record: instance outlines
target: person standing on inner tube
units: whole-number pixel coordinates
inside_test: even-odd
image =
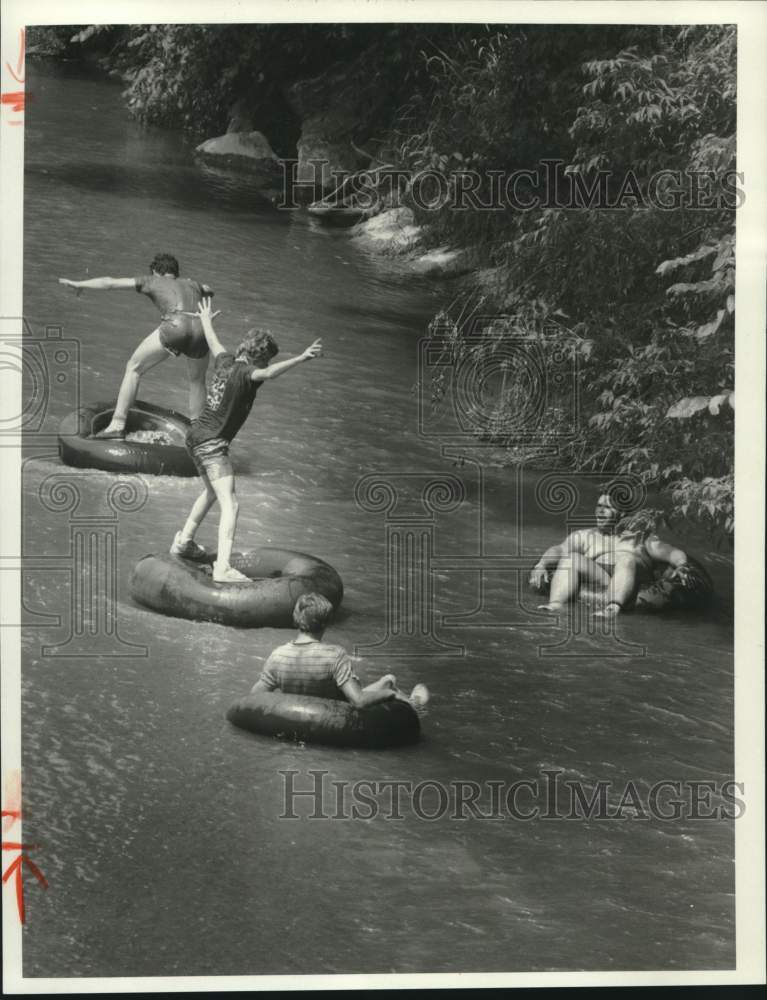
[[[169,357],[186,356],[189,380],[189,409],[192,420],[199,415],[205,403],[206,394],[205,377],[208,364],[209,352],[199,317],[196,310],[203,296],[211,297],[214,293],[209,286],[187,278],[179,278],[179,263],[173,255],[162,253],[156,255],[150,266],[150,275],[132,278],[101,277],[78,281],[60,278],[59,283],[78,290],[87,289],[101,290],[132,289],[149,297],[161,313],[161,324],[141,342],[127,362],[114,413],[108,426],[94,436],[101,439],[124,439],[128,413],[137,396],[141,376]]]
[[[333,611],[332,603],[322,595],[315,593],[300,595],[294,607],[293,620],[299,634],[293,641],[276,648],[269,656],[258,679],[249,693],[278,690],[288,693],[350,702],[354,708],[365,708],[381,702],[399,699],[421,709],[429,701],[429,693],[424,684],[417,684],[408,697],[396,687],[396,677],[392,674],[387,674],[363,688],[353,670],[350,656],[343,647],[322,641],[323,635]]]
[[[662,541],[657,535],[618,530],[619,521],[625,513],[615,493],[609,489],[598,498],[595,513],[596,527],[574,531],[560,544],[547,549],[531,572],[529,583],[532,588],[541,591],[550,580],[550,600],[539,609],[555,612],[561,611],[563,605],[576,597],[582,584],[605,590],[605,606],[595,614],[601,617],[611,617],[618,614],[634,601],[641,586],[652,581],[655,563],[668,564],[675,568],[683,582],[691,571],[686,552]]]
[[[194,559],[205,558],[205,549],[194,541],[195,532],[217,499],[221,509],[219,526],[217,559],[213,567],[213,580],[220,583],[249,582],[249,578],[229,565],[238,513],[233,467],[229,455],[229,446],[249,414],[262,382],[276,378],[303,362],[319,357],[322,353],[321,339],[316,339],[301,355],[273,364],[269,362],[278,352],[278,346],[267,330],[251,329],[233,353],[226,350],[213,329],[210,299],[205,298],[197,308],[206,340],[214,361],[213,374],[208,387],[206,404],[187,432],[186,444],[205,487],[204,491],[195,502],[183,528],[176,535],[170,550],[171,554]]]

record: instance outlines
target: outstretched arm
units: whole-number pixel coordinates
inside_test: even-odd
[[[651,536],[645,543],[646,550],[653,560],[666,563],[675,568],[679,568],[688,564],[688,555],[681,549],[673,546],[663,541],[656,536]]]
[[[226,352],[226,348],[221,342],[216,334],[212,324],[212,320],[220,311],[211,312],[211,299],[206,297],[199,303],[197,312],[200,317],[203,330],[208,347],[214,359],[220,354]]]
[[[293,358],[282,361],[268,366],[264,368],[255,369],[251,375],[252,381],[261,381],[273,379],[284,373],[299,364],[305,361],[311,360],[322,355],[322,346],[321,339],[317,339],[301,354]]]
[[[134,278],[122,278],[100,277],[79,281],[62,278],[57,279],[60,284],[77,289],[107,290],[124,289],[135,289],[136,283]]]

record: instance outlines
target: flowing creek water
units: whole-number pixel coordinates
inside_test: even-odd
[[[140,127],[126,115],[117,85],[38,62],[28,69],[25,202],[25,316],[35,332],[55,323],[78,344],[81,400],[113,399],[129,351],[157,324],[150,302],[128,292],[72,294],[55,284],[58,277],[141,275],[157,250],[177,253],[184,273],[215,286],[219,333],[230,344],[249,325],[268,326],[288,356],[322,335],[327,356],[263,388],[233,450],[238,476],[240,548],[272,543],[313,553],[334,564],[345,581],[345,602],[328,638],[360,653],[357,670],[364,680],[392,670],[405,688],[423,680],[433,693],[420,745],[391,752],[345,751],[277,742],[233,729],[224,718],[228,704],[248,690],[270,650],[289,636],[278,629],[242,630],[163,617],[132,604],[128,591],[129,572],[142,554],[166,550],[198,491],[195,480],[148,476],[145,502],[119,514],[115,558],[117,635],[65,646],[72,579],[67,560],[75,517],[113,516],[106,501],[111,475],[62,467],[55,455],[29,450],[24,475],[24,552],[53,560],[25,573],[22,683],[25,838],[41,844],[36,856],[50,883],[48,892],[28,891],[23,970],[30,976],[92,976],[729,968],[734,964],[734,846],[732,821],[639,819],[491,818],[489,782],[505,791],[515,781],[610,783],[609,799],[615,806],[629,781],[643,797],[660,780],[724,782],[733,776],[732,588],[729,563],[701,551],[722,595],[720,608],[705,618],[625,616],[615,637],[586,631],[569,641],[565,628],[541,615],[514,569],[477,569],[475,556],[536,556],[564,534],[564,515],[535,504],[540,472],[493,468],[471,444],[443,456],[440,439],[419,432],[419,340],[446,292],[438,283],[407,274],[396,261],[366,256],[343,233],[314,226],[303,212],[275,212],[240,178],[197,167],[179,135]],[[399,512],[414,519],[433,547],[435,632],[387,638],[387,545],[402,526],[374,490],[354,487],[372,472],[397,484]],[[337,820],[333,781],[479,782],[484,818],[441,809],[436,785],[425,789],[418,814],[406,794],[397,820],[386,806],[368,818]],[[141,397],[186,411],[186,375],[182,362],[168,361],[144,378]],[[326,818],[281,819],[287,771],[300,789],[323,780]],[[431,515],[415,494],[429,478],[461,485],[462,501],[435,500]],[[77,511],[41,499],[41,483],[62,473],[78,495]],[[584,480],[577,514],[594,505],[595,485]],[[215,543],[215,512],[200,540]],[[313,803],[302,798],[295,810],[304,817]]]

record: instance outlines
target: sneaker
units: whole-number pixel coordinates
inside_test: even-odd
[[[213,568],[213,578],[214,582],[223,583],[247,583],[251,582],[249,578],[231,566],[224,569],[220,570],[216,562]]]
[[[430,699],[430,694],[427,687],[423,684],[420,683],[415,685],[410,694],[409,700],[415,709],[426,707]]]
[[[121,429],[106,429],[92,436],[99,440],[125,440],[125,432],[124,428]]]
[[[183,539],[181,531],[176,534],[170,550],[170,554],[188,559],[201,559],[205,558],[207,554],[205,548],[192,539]]]

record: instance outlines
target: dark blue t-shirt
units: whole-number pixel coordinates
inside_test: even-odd
[[[237,361],[231,353],[223,352],[216,357],[212,376],[208,386],[206,404],[200,416],[193,422],[187,434],[187,446],[194,447],[211,439],[218,438],[231,442],[249,414],[262,381],[255,381],[250,377],[256,369],[245,362]]]

